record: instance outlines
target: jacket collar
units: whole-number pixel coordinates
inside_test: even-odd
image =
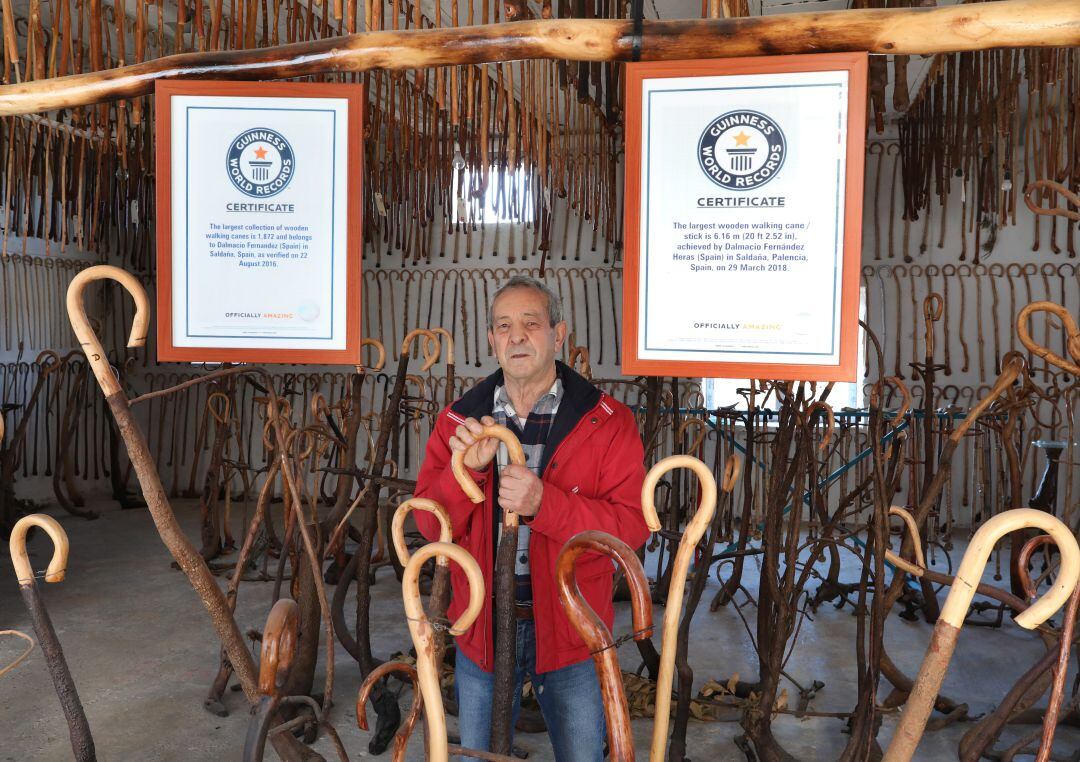
[[[597,405],[602,393],[591,383],[564,363],[556,360],[556,373],[563,383],[563,396],[557,416],[557,423],[564,419],[569,423],[568,432],[578,420]],[[450,406],[451,410],[459,416],[478,418],[492,413],[495,387],[504,384],[504,371],[500,369],[476,385]]]

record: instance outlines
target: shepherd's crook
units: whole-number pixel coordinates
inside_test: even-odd
[[[1040,599],[1015,617],[1016,624],[1027,629],[1033,629],[1045,621],[1061,607],[1077,585],[1080,568],[1080,548],[1068,527],[1059,520],[1040,510],[1023,508],[1004,511],[982,525],[972,538],[962,560],[954,582],[942,608],[924,659],[892,740],[884,756],[884,762],[905,762],[911,759],[924,730],[972,599],[991,552],[998,540],[1010,532],[1029,527],[1041,529],[1052,537],[1059,550],[1061,561],[1058,576],[1050,590]]]
[[[448,543],[437,542],[427,544],[414,553],[405,568],[402,581],[402,587],[405,611],[417,656],[417,668],[427,730],[428,742],[427,759],[436,762],[445,762],[448,758],[448,744],[445,717],[437,665],[434,658],[435,648],[435,631],[424,610],[419,590],[419,574],[424,563],[432,557],[443,556],[458,564],[465,573],[469,583],[469,606],[449,628],[450,634],[457,636],[467,631],[479,615],[483,604],[485,589],[482,573],[475,559],[464,548]]]
[[[701,489],[701,499],[698,509],[687,526],[680,541],[671,574],[664,619],[660,667],[656,689],[656,705],[650,759],[658,762],[664,760],[670,717],[671,692],[673,681],[677,642],[677,634],[687,573],[696,547],[710,525],[717,503],[717,485],[711,470],[701,461],[687,454],[666,457],[651,468],[644,481],[641,494],[643,512],[650,530],[659,531],[662,526],[655,508],[654,495],[657,483],[664,474],[678,468],[689,468],[697,475]],[[738,461],[729,460],[726,467],[725,486],[737,476]]]
[[[56,634],[36,587],[33,571],[26,550],[26,534],[33,525],[43,529],[53,541],[54,551],[44,578],[47,583],[58,583],[64,579],[69,549],[68,539],[61,525],[52,517],[41,514],[34,514],[23,517],[16,523],[10,535],[9,548],[22,596],[28,611],[68,724],[74,757],[79,762],[91,762],[97,758],[90,728]]]
[[[243,638],[221,590],[202,557],[183,533],[170,506],[144,436],[130,409],[128,401],[109,365],[105,352],[86,315],[83,294],[87,285],[94,281],[108,279],[118,282],[129,292],[137,305],[128,347],[142,347],[145,342],[150,317],[148,297],[140,282],[131,274],[115,266],[99,265],[82,270],[72,280],[67,291],[67,310],[71,324],[110,407],[127,448],[130,460],[137,474],[147,506],[163,542],[186,575],[207,609],[219,637],[247,698],[253,703],[258,700],[254,662],[244,645]]]
[[[578,534],[571,538],[561,550],[557,559],[556,574],[559,596],[569,620],[590,650],[600,684],[607,723],[610,758],[622,762],[634,762],[635,758],[628,706],[614,642],[610,631],[581,594],[575,575],[575,562],[583,553],[593,552],[605,554],[623,568],[630,590],[632,610],[634,639],[641,640],[650,636],[652,631],[652,611],[651,598],[644,570],[633,549],[624,542],[607,533],[589,530]]]

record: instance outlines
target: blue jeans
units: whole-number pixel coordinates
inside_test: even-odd
[[[547,727],[557,762],[602,762],[606,727],[601,694],[592,659],[538,675],[535,671],[535,626],[532,621],[518,620],[516,634],[517,666],[513,713],[515,723],[519,712],[522,687],[526,678],[531,678],[536,696]],[[463,747],[485,751],[490,750],[490,737],[494,674],[484,671],[458,649],[456,657],[455,683],[458,705],[459,730]]]

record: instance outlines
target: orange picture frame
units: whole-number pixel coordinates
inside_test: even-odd
[[[857,380],[859,324],[862,216],[868,54],[864,53],[827,54],[626,64],[626,121],[623,324],[622,373],[629,375],[700,377],[852,382]],[[640,295],[643,273],[642,257],[648,242],[642,241],[642,158],[644,89],[646,81],[659,79],[841,71],[847,72],[846,146],[836,152],[844,158],[843,230],[836,233],[843,244],[839,278],[839,345],[830,356],[838,355],[835,364],[823,364],[749,361],[739,362],[642,357],[639,344],[645,325]],[[648,147],[651,152],[655,136],[650,131]],[[685,303],[668,308],[685,311]],[[739,196],[739,191],[731,188],[729,196]],[[686,350],[671,350],[673,354],[688,354]]]
[[[157,353],[159,361],[310,364],[359,364],[361,360],[361,327],[363,155],[362,137],[365,111],[364,85],[285,82],[233,82],[200,80],[156,82],[155,92],[157,241]],[[172,99],[176,96],[216,96],[228,98],[253,97],[342,100],[347,103],[345,181],[345,277],[344,348],[294,348],[237,346],[175,346],[173,331],[173,303],[174,269],[173,244]],[[338,323],[331,313],[331,323]]]

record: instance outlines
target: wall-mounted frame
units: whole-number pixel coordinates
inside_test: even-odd
[[[738,59],[627,64],[626,75],[625,247],[622,372],[628,374],[828,381],[856,381],[858,354],[859,284],[865,131],[867,59],[865,52]]]
[[[364,97],[362,84],[175,81],[156,83],[157,318],[159,361],[359,364],[361,355],[362,139]]]

